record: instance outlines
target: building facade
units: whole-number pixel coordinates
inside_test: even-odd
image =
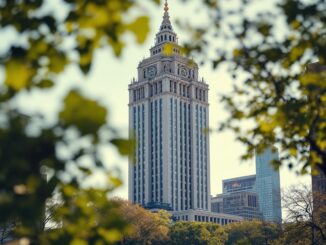
[[[209,199],[210,194],[209,163],[209,136],[205,131],[209,127],[208,92],[208,85],[202,80],[198,79],[198,65],[182,55],[177,36],[172,27],[169,16],[167,3],[166,2],[163,20],[159,30],[156,35],[155,44],[150,50],[150,57],[140,61],[138,68],[138,80],[133,80],[129,87],[129,125],[136,138],[137,145],[134,158],[135,162],[130,162],[129,175],[129,199],[133,202],[149,208],[164,208],[169,210],[180,211],[195,209],[210,210]]]
[[[281,223],[282,220],[281,207],[280,178],[279,171],[274,169],[272,165],[272,161],[278,159],[278,154],[277,149],[269,148],[262,153],[256,155],[256,191],[258,195],[260,209],[263,215],[263,221]]]
[[[223,180],[223,194],[218,195],[212,198],[211,204],[211,208],[212,212],[218,212],[240,216],[247,220],[262,219],[262,214],[259,209],[259,205],[258,198],[255,185],[256,181],[256,175],[246,176]]]

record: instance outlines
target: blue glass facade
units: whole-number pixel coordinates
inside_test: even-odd
[[[263,214],[263,220],[271,222],[281,223],[282,219],[281,208],[280,181],[279,171],[274,169],[271,162],[275,159],[278,159],[278,153],[269,148],[262,153],[256,155],[256,189],[258,196],[259,205],[260,209]]]

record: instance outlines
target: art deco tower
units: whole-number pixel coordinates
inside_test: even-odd
[[[152,208],[163,208],[175,211],[196,210],[210,210],[209,198],[210,194],[209,135],[205,132],[209,125],[208,86],[203,80],[199,81],[197,64],[182,55],[177,36],[170,22],[168,3],[165,3],[163,20],[158,33],[156,35],[155,44],[150,50],[150,57],[140,61],[138,68],[138,80],[133,80],[129,87],[129,126],[135,136],[137,144],[135,153],[134,162],[130,162],[129,171],[129,199],[134,203],[138,203],[145,207]]]

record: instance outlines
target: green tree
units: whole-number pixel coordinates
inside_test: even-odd
[[[266,245],[273,244],[278,238],[281,234],[281,229],[277,224],[261,222],[262,221],[244,221],[244,222],[228,224],[225,228],[225,230],[228,235],[228,239],[225,244],[227,245],[236,244],[241,245],[239,244],[254,245],[261,245],[265,244]]]
[[[47,9],[49,2],[42,0],[5,0],[0,2],[0,32],[9,31],[15,34],[16,39],[9,44],[7,49],[0,53],[0,65],[4,74],[4,80],[0,86],[0,224],[7,224],[11,219],[17,220],[14,231],[15,236],[18,240],[22,238],[34,244],[110,244],[119,241],[128,228],[125,220],[114,211],[119,207],[109,199],[107,194],[122,184],[118,174],[108,170],[99,153],[99,147],[111,145],[116,146],[121,155],[129,156],[133,148],[133,144],[131,140],[121,138],[108,122],[108,111],[102,104],[75,89],[69,91],[62,102],[62,108],[50,124],[42,114],[23,112],[15,102],[18,98],[28,100],[29,93],[33,91],[44,92],[56,87],[58,75],[62,74],[68,66],[77,66],[86,77],[91,68],[96,50],[109,47],[117,58],[128,44],[123,39],[124,33],[132,33],[137,43],[141,44],[145,39],[149,30],[149,19],[143,7],[144,1],[121,0],[59,0],[61,10]],[[42,222],[46,208],[46,202],[55,192],[60,195],[62,203],[54,212],[54,219],[62,226],[44,233]],[[98,189],[81,187],[81,183],[90,177],[95,169],[107,174],[108,178],[106,186]],[[92,166],[82,164],[85,157],[92,162]],[[126,17],[129,10],[139,14]],[[77,171],[70,172],[68,166],[73,166]],[[159,3],[157,0],[151,0],[147,2]],[[62,15],[58,15],[57,11],[62,11]]]
[[[213,0],[204,2],[209,6],[210,22],[205,26],[196,27],[194,38],[186,45],[187,50],[203,56],[203,61],[211,62],[214,68],[224,64],[235,79],[232,92],[221,96],[221,100],[229,111],[229,118],[221,124],[220,130],[229,129],[236,133],[238,140],[246,145],[246,152],[243,159],[251,158],[256,150],[258,154],[271,145],[276,144],[282,148],[282,153],[279,161],[274,162],[275,167],[285,164],[304,175],[311,166],[312,172],[321,171],[326,173],[326,79],[326,43],[325,38],[326,24],[325,20],[326,12],[326,4],[324,0],[309,1],[293,0],[268,1],[262,11],[260,0],[246,0],[226,1]]]
[[[171,226],[170,231],[170,236],[171,244],[204,245],[214,245],[212,244],[220,245],[224,244],[227,239],[227,235],[223,228],[219,225],[211,223],[187,222],[179,221]]]

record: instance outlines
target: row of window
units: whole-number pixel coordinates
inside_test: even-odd
[[[133,101],[137,101],[145,98],[145,88],[143,87],[139,87],[141,88],[138,88],[134,90],[133,91]]]
[[[174,93],[186,98],[191,98],[191,87],[184,84],[179,83],[175,81],[170,80],[170,92]],[[163,91],[162,81],[158,81],[151,84],[149,84],[149,95],[150,97],[158,94],[161,94]],[[137,101],[145,98],[145,88],[144,86],[133,90],[133,101]],[[207,102],[207,91],[204,90],[199,88],[195,88],[195,99],[202,101]]]
[[[179,101],[176,99],[170,98],[170,144],[171,178],[171,187],[172,205],[175,210],[186,210],[192,208],[192,175],[191,140],[191,122],[190,105],[191,104]]]
[[[133,127],[135,134],[137,145],[134,156],[135,160],[135,164],[133,169],[134,173],[133,185],[134,197],[134,202],[144,204],[145,200],[145,182],[144,184],[145,176],[145,168],[144,164],[145,160],[145,124],[144,126],[145,118],[145,105],[139,105],[133,108]]]
[[[161,43],[165,41],[175,42],[176,40],[175,36],[174,35],[166,34],[162,34],[158,36],[157,39],[157,43]]]
[[[154,50],[153,49],[152,55],[154,55],[158,54],[162,52],[162,48],[160,47],[158,48]],[[173,48],[173,53],[175,53],[180,54],[180,53],[179,49],[175,48]]]
[[[163,202],[163,151],[162,142],[163,138],[162,111],[163,111],[162,104],[162,99],[160,99],[150,103],[151,132],[151,144],[150,142],[151,150],[151,157],[150,161],[151,167],[151,202]],[[161,91],[162,81],[154,84],[154,88],[159,88],[158,92]]]
[[[208,100],[206,93],[206,91],[202,89],[196,88],[195,91],[195,99],[197,99],[201,101],[207,102],[207,98]]]
[[[208,209],[208,200],[207,195],[208,191],[207,184],[207,143],[206,145],[207,139],[207,135],[202,130],[207,127],[206,120],[206,108],[201,106],[196,105],[195,114],[196,131],[196,135],[197,165],[197,191],[196,189],[197,195],[197,207],[199,208]]]
[[[217,223],[223,225],[227,225],[225,224],[236,222],[235,220],[221,218],[211,217],[207,216],[195,215],[195,221],[202,222],[210,222]]]

